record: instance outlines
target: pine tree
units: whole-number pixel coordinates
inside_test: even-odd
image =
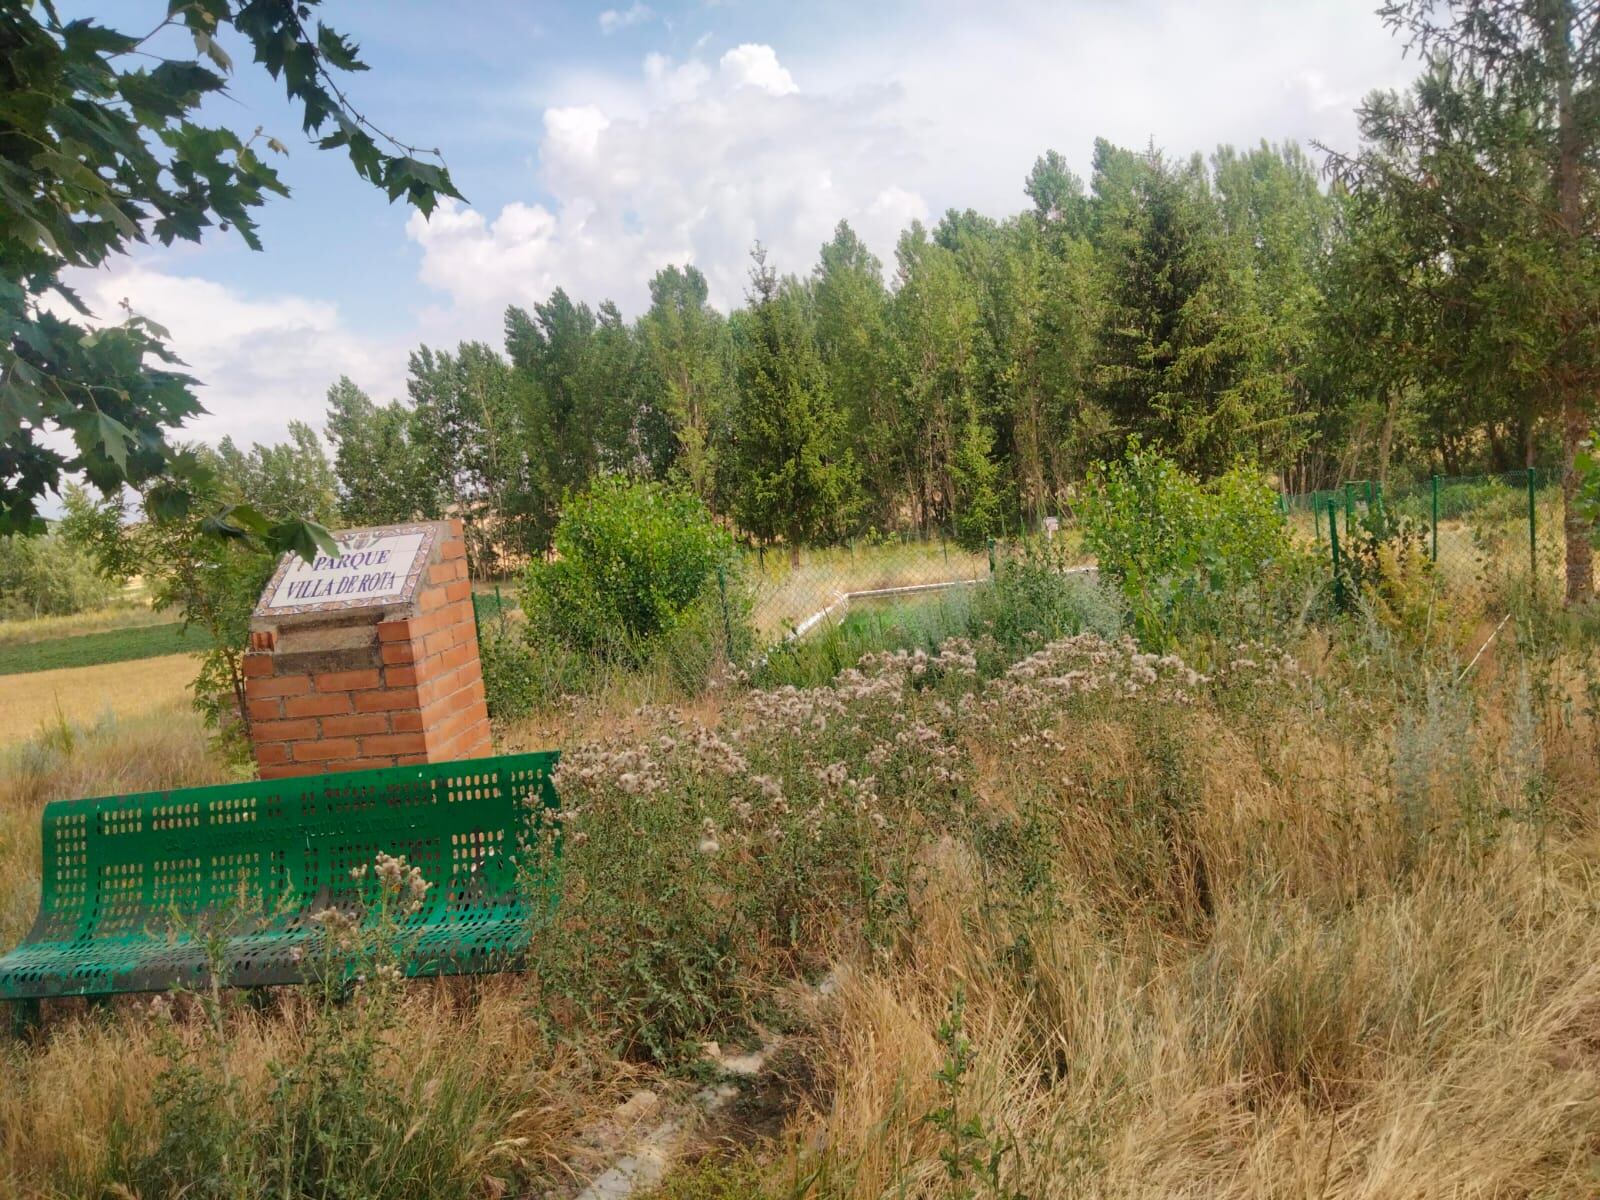
[[[858,483],[855,462],[847,444],[843,414],[829,396],[798,284],[791,280],[780,283],[759,244],[753,252],[749,306],[737,325],[737,392],[730,419],[730,443],[725,468],[733,512],[744,530],[769,543],[781,538],[789,546],[792,561],[798,562],[800,545],[840,537],[856,504]]]
[[[1259,326],[1231,262],[1203,165],[1197,158],[1175,166],[1154,149],[1139,157],[1101,141],[1096,146],[1097,247],[1105,297],[1096,370],[1098,398],[1121,433],[1140,434],[1189,469],[1209,475],[1224,470],[1249,447],[1249,435],[1258,416],[1249,359]]]

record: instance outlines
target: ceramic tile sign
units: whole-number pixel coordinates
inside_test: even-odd
[[[256,617],[279,616],[399,604],[410,599],[428,559],[435,531],[431,525],[398,525],[334,532],[338,555],[318,553],[310,562],[293,554],[285,555],[255,610]]]

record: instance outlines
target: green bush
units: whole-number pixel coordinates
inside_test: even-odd
[[[1101,583],[1096,574],[1072,569],[1077,565],[1061,543],[1047,540],[1023,542],[1018,553],[999,564],[991,585],[975,593],[968,617],[968,634],[975,639],[991,638],[1006,656],[1014,658],[1056,638],[1092,631],[1111,641],[1121,633],[1126,621],[1126,606],[1119,593]]]
[[[1182,471],[1175,463],[1132,442],[1124,461],[1094,465],[1079,512],[1085,548],[1096,556],[1102,575],[1122,588],[1139,640],[1162,648],[1191,633],[1211,634],[1281,616],[1284,608],[1301,600],[1308,578],[1306,553],[1295,548],[1273,491],[1259,475],[1237,468],[1205,484]]]
[[[716,525],[702,502],[689,491],[660,484],[610,477],[596,481],[586,493],[568,500],[555,532],[555,558],[530,566],[521,594],[533,641],[564,646],[597,659],[639,665],[687,619],[705,622],[696,605],[720,604],[719,566],[725,569],[731,558],[731,537]]]
[[[494,719],[517,719],[528,716],[538,704],[542,690],[539,685],[537,656],[526,638],[525,630],[503,620],[480,625],[479,650],[488,713]]]
[[[0,538],[0,620],[69,615],[107,606],[118,596],[118,586],[100,574],[92,557],[82,549],[54,533],[37,537],[15,536]]]

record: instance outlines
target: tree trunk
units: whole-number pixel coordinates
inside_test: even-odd
[[[1563,528],[1565,549],[1566,600],[1570,604],[1586,604],[1594,599],[1593,550],[1591,540],[1592,526],[1580,510],[1577,503],[1580,480],[1574,464],[1576,452],[1590,431],[1587,410],[1569,388],[1564,395],[1562,415],[1563,450],[1562,461]]]
[[[1591,428],[1592,416],[1581,381],[1573,377],[1571,359],[1580,331],[1569,327],[1564,338],[1561,389],[1563,521],[1567,602],[1586,604],[1594,598],[1592,528],[1576,504],[1579,482],[1574,463],[1576,452]],[[1566,9],[1566,20],[1557,26],[1559,58],[1565,69],[1560,72],[1557,90],[1557,187],[1564,258],[1573,273],[1581,269],[1582,181],[1582,134],[1577,125],[1569,48],[1571,9]]]

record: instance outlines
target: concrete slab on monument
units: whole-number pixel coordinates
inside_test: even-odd
[[[339,555],[319,555],[310,562],[286,554],[252,613],[250,645],[243,662],[250,737],[262,779],[485,756],[493,753],[461,522],[448,520],[335,531]]]

